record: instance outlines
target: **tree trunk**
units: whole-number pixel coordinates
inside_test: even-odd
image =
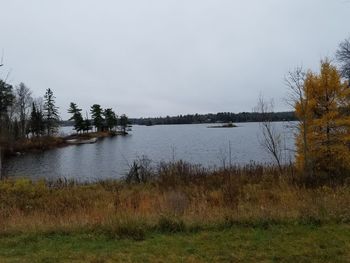
[[[2,150],[0,145],[0,181],[2,178]]]

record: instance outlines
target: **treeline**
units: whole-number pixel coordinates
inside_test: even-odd
[[[11,144],[11,142],[30,137],[51,136],[57,133],[59,125],[59,117],[58,108],[55,104],[55,98],[51,89],[47,89],[43,97],[35,98],[32,97],[32,92],[24,83],[20,83],[16,88],[0,79],[0,133],[2,142],[6,144]]]
[[[112,108],[103,109],[100,104],[95,104],[91,107],[90,111],[91,117],[91,121],[89,118],[87,113],[84,119],[82,115],[82,110],[76,104],[72,102],[69,109],[68,108],[68,113],[72,114],[72,117],[68,120],[68,124],[73,124],[74,130],[78,133],[86,133],[93,130],[93,123],[96,132],[101,132],[105,131],[114,132],[118,130],[118,127],[125,135],[127,130],[128,122],[128,118],[125,114],[121,114],[120,119],[113,110]]]
[[[30,89],[23,83],[15,87],[1,79],[0,81],[0,145],[3,149],[10,148],[18,141],[33,139],[44,137],[52,137],[57,135],[61,121],[60,122],[59,108],[56,106],[55,97],[52,90],[48,88],[43,97],[34,98]],[[96,132],[105,131],[116,131],[117,127],[125,134],[128,123],[128,117],[124,114],[119,118],[111,108],[103,110],[101,106],[95,103],[90,109],[91,119],[86,112],[86,118],[82,117],[81,111],[75,103],[71,103],[68,112],[72,114],[71,121],[73,121],[75,130],[79,133],[83,132],[86,133],[93,130],[94,127]]]
[[[243,122],[257,122],[262,121],[265,115],[258,112],[246,112],[238,113],[224,112],[214,114],[200,114],[184,115],[160,117],[152,118],[146,118],[130,119],[131,123],[141,125],[157,125],[180,124],[188,124],[211,123],[227,123],[232,122],[236,123]],[[296,119],[295,113],[291,111],[289,112],[272,112],[269,116],[272,121],[295,121]]]

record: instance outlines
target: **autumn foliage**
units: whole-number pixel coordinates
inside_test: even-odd
[[[349,98],[350,90],[346,82],[342,80],[336,68],[327,60],[321,62],[321,70],[319,74],[314,73],[310,71],[306,75],[303,87],[303,96],[295,105],[296,115],[301,120],[297,137],[297,146],[296,167],[314,183],[318,181],[326,179],[333,183],[339,179],[344,179],[350,169],[350,137],[349,133],[350,123],[350,117],[347,110],[349,107]]]

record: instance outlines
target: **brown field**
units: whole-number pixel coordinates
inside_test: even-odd
[[[86,184],[65,181],[49,182],[40,181],[35,182],[25,179],[0,181],[0,230],[2,234],[34,232],[69,231],[87,230],[92,231],[105,231],[114,235],[125,235],[141,239],[143,234],[149,230],[181,231],[185,229],[201,229],[231,225],[259,225],[279,223],[312,223],[319,224],[323,222],[350,223],[350,186],[346,184],[331,186],[306,187],[297,180],[292,168],[286,167],[282,176],[276,168],[253,165],[244,167],[234,167],[212,171],[181,162],[170,164],[162,164],[156,170],[150,171],[139,167],[124,180],[104,181]]]

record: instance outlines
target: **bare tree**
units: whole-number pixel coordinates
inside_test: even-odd
[[[26,134],[26,130],[28,122],[29,111],[31,107],[33,100],[31,96],[32,93],[28,87],[26,87],[24,83],[20,83],[16,88],[16,104],[18,112],[20,124],[20,134],[23,138]]]
[[[308,126],[307,115],[307,110],[309,106],[308,103],[309,101],[305,92],[304,85],[306,77],[306,73],[302,67],[297,67],[292,71],[291,71],[286,75],[285,80],[286,85],[288,88],[288,96],[286,101],[294,110],[296,106],[300,108],[300,112],[298,120],[298,124],[294,127],[297,131],[297,133],[302,135],[302,139],[303,155],[306,171],[307,173],[311,172],[311,163],[310,159],[308,155],[308,145],[307,134]]]
[[[337,60],[340,65],[340,71],[342,76],[348,80],[349,88],[350,86],[350,37],[349,39],[345,39],[344,41],[340,43],[337,51],[336,52],[336,58]]]
[[[274,110],[274,104],[272,100],[267,103],[261,95],[258,100],[258,103],[255,109],[255,112],[259,113],[260,119],[260,126],[261,132],[259,138],[260,143],[263,148],[270,154],[275,161],[281,173],[282,171],[282,161],[284,148],[283,150],[283,144],[282,135],[280,134],[272,120],[272,114]]]

